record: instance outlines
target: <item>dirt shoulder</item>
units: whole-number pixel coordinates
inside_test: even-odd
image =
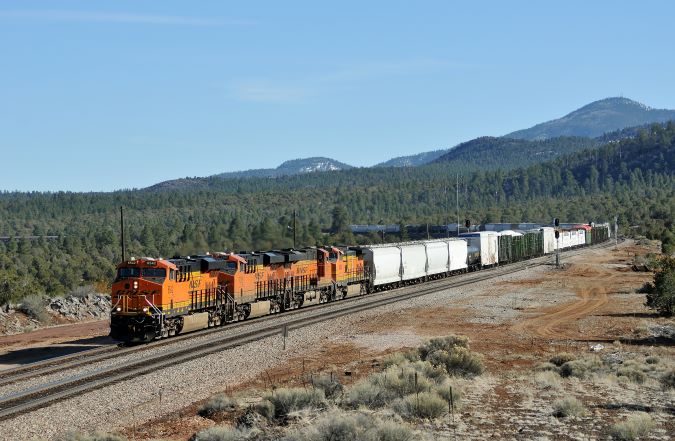
[[[113,344],[113,340],[108,337],[110,324],[109,320],[97,320],[87,322],[54,326],[20,334],[0,336],[0,371],[17,366],[88,349],[105,344]]]

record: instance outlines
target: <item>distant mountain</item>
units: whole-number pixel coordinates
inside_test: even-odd
[[[353,166],[343,163],[333,159],[322,157],[310,157],[312,158],[297,159],[286,161],[276,168],[270,169],[254,169],[242,171],[230,172],[223,173],[212,176],[225,179],[261,177],[273,177],[286,176],[307,173],[344,170],[353,168]]]
[[[464,171],[504,169],[511,169],[548,161],[561,156],[599,145],[598,141],[594,139],[578,137],[562,137],[537,141],[533,141],[503,137],[480,137],[460,144],[432,162],[435,163],[453,163]]]
[[[447,152],[451,149],[443,149],[441,150],[437,150],[406,156],[397,157],[375,165],[374,167],[414,167],[430,163]]]
[[[614,97],[593,102],[558,119],[538,124],[528,129],[519,130],[506,135],[504,137],[532,140],[539,140],[564,136],[589,137],[599,137],[605,133],[623,129],[629,127],[639,126],[652,123],[664,122],[675,119],[675,110],[659,109],[653,109],[641,103],[622,97]]]

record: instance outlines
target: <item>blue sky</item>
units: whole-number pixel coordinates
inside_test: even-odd
[[[144,187],[163,180],[252,168],[273,167],[290,158],[326,156],[357,166],[368,166],[392,157],[448,147],[481,135],[500,135],[563,115],[596,99],[622,95],[658,108],[675,108],[675,60],[673,53],[675,4],[668,2],[553,2],[347,1],[329,2],[117,1],[60,1],[0,1],[0,190],[40,190],[99,191]]]

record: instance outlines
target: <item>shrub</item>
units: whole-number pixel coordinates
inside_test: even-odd
[[[64,435],[56,439],[59,441],[127,441],[124,437],[112,434],[100,432],[96,432],[88,434],[79,433],[75,432],[69,432]]]
[[[230,427],[216,426],[201,431],[193,435],[190,439],[190,441],[242,441],[248,439],[248,431]]]
[[[324,418],[318,421],[315,427],[316,433],[311,437],[312,441],[352,441],[358,438],[359,427],[353,417],[346,415],[340,415],[332,417]]]
[[[594,371],[600,367],[599,363],[593,360],[573,360],[565,363],[561,366],[559,372],[560,376],[565,377],[576,377],[582,379],[586,378]]]
[[[412,431],[407,426],[391,421],[387,421],[380,424],[376,431],[376,441],[411,441],[413,437]]]
[[[573,397],[567,397],[563,399],[555,401],[553,404],[553,415],[557,417],[579,416],[585,414],[585,409],[582,403]]]
[[[539,388],[544,389],[560,389],[561,383],[560,376],[556,372],[552,371],[544,371],[542,372],[538,372],[535,376],[535,382]]]
[[[386,368],[397,365],[401,365],[408,361],[404,354],[401,352],[397,352],[395,353],[389,354],[383,358],[381,363],[382,367],[386,369]]]
[[[374,374],[351,388],[346,401],[349,406],[356,407],[363,405],[370,408],[379,408],[396,399],[412,393],[431,391],[434,382],[426,376],[425,372],[437,373],[429,363],[418,362],[416,363],[408,363],[403,366],[393,366],[382,372]]]
[[[460,406],[461,394],[459,387],[453,386],[449,383],[447,383],[434,389],[434,393],[435,392],[449,404],[454,405],[455,410]]]
[[[549,362],[559,367],[566,363],[577,359],[576,358],[573,354],[567,353],[560,353],[550,358]]]
[[[646,375],[643,371],[636,367],[632,365],[627,365],[629,366],[624,366],[620,367],[617,371],[617,377],[624,377],[628,378],[631,382],[639,384],[643,384],[646,379]]]
[[[675,369],[670,369],[670,370],[666,372],[661,376],[660,381],[662,385],[666,388],[671,389],[675,389]]]
[[[337,410],[331,410],[328,414],[321,417],[311,426],[288,434],[282,439],[286,441],[411,441],[412,433],[408,427],[394,422],[382,422],[372,414],[348,413]]]
[[[535,368],[535,370],[540,371],[553,371],[557,372],[558,368],[558,366],[550,362],[542,362],[544,363],[539,363]]]
[[[417,394],[411,394],[402,399],[396,400],[392,405],[393,409],[404,418],[409,419],[417,418],[430,419],[434,419],[439,417],[448,411],[448,403],[435,392],[424,392]]]
[[[218,412],[227,412],[235,410],[238,406],[236,400],[231,397],[227,396],[223,394],[217,394],[209,399],[203,406],[199,409],[198,414],[203,417],[209,417],[213,415]]]
[[[407,365],[432,382],[439,384],[442,384],[448,377],[445,367],[441,366],[435,366],[427,361],[415,361]]]
[[[468,349],[468,337],[463,336],[450,335],[446,337],[433,339],[421,346],[418,350],[421,359],[426,360],[430,354],[439,350],[442,350],[450,352],[456,347],[462,347]]]
[[[658,311],[661,315],[668,316],[672,316],[675,311],[675,258],[671,257],[666,257],[659,262],[660,270],[656,271],[653,284],[646,285],[643,292],[646,292],[646,301],[645,306]]]
[[[432,365],[437,366],[443,366],[446,370],[448,374],[469,377],[479,375],[483,372],[483,364],[481,356],[470,351],[466,347],[456,346],[449,351],[443,350],[438,350],[430,354],[428,358]]]
[[[323,409],[327,407],[327,404],[323,390],[319,389],[287,388],[283,388],[275,390],[272,394],[268,394],[265,398],[273,405],[275,418],[287,418],[290,413],[304,410]]]
[[[326,398],[331,399],[337,397],[341,395],[344,389],[342,385],[339,381],[336,376],[333,376],[324,374],[312,378],[312,385],[316,388],[323,390]]]
[[[348,405],[355,408],[361,406],[373,409],[382,407],[396,397],[390,392],[390,391],[378,385],[374,384],[367,380],[365,380],[351,387],[348,393],[346,403]]]
[[[637,439],[637,438],[646,436],[654,427],[654,423],[651,417],[647,414],[643,412],[639,412],[630,416],[625,421],[612,425],[611,434],[615,439],[629,441]]]
[[[31,317],[41,322],[45,322],[48,316],[45,308],[45,304],[44,299],[41,295],[31,294],[22,299],[21,303],[18,307],[18,309],[26,314]]]
[[[78,298],[82,298],[86,297],[91,294],[96,294],[96,290],[94,286],[92,285],[88,285],[86,286],[79,286],[73,289],[69,294],[71,296]]]
[[[274,405],[268,400],[263,400],[255,406],[255,411],[262,416],[270,420],[272,420],[275,416],[275,409]]]
[[[650,356],[645,359],[646,363],[651,365],[656,364],[657,364],[661,361],[660,360],[658,357],[654,356]]]

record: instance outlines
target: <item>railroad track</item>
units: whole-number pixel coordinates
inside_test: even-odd
[[[350,298],[334,303],[332,308],[308,308],[277,316],[286,319],[280,323],[269,323],[269,319],[260,321],[261,326],[248,330],[240,330],[247,325],[256,325],[255,321],[239,323],[160,341],[143,347],[113,348],[111,352],[103,351],[78,358],[62,360],[54,364],[23,372],[3,379],[3,384],[10,382],[86,365],[124,354],[142,351],[177,342],[187,338],[214,334],[214,336],[187,348],[178,348],[148,357],[136,357],[132,360],[79,375],[75,375],[0,397],[0,420],[5,420],[17,415],[40,408],[64,399],[135,377],[268,337],[278,335],[283,328],[292,330],[378,307],[434,293],[440,290],[460,287],[546,264],[552,259],[550,255],[457,277],[437,280],[423,285],[416,285],[385,292]],[[568,257],[590,249],[607,247],[614,244],[610,242],[565,252]]]

